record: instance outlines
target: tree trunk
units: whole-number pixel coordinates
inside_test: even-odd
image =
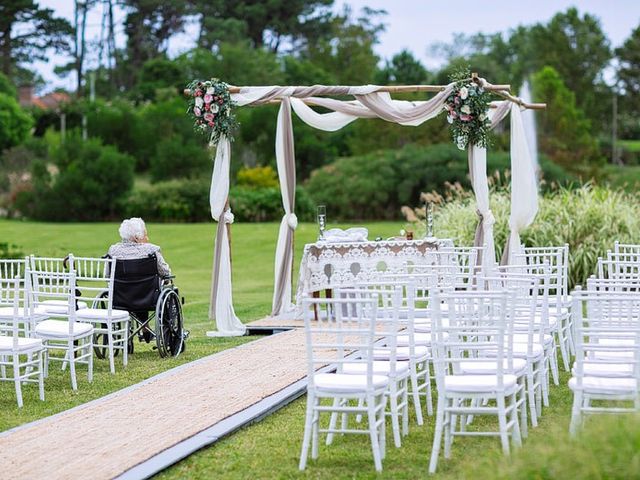
[[[2,71],[6,76],[10,77],[12,64],[11,59],[11,33],[12,25],[10,22],[3,33],[2,56]]]

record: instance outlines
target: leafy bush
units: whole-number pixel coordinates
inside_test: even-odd
[[[587,185],[574,190],[560,189],[546,194],[540,197],[538,214],[532,225],[521,234],[522,242],[528,246],[558,246],[568,243],[570,250],[570,285],[583,284],[590,275],[595,273],[598,256],[604,256],[617,239],[623,243],[637,243],[637,233],[640,229],[640,205],[636,196],[619,191]],[[436,208],[434,215],[434,232],[438,237],[454,239],[456,244],[472,245],[477,223],[476,207],[471,194],[467,191],[458,191],[451,200]],[[491,209],[496,219],[494,230],[496,249],[499,259],[508,234],[508,219],[510,208],[509,192],[504,189],[490,194]]]
[[[20,247],[14,244],[4,242],[0,242],[0,259],[14,259],[23,258],[24,254]]]
[[[128,216],[140,216],[150,221],[171,222],[188,222],[205,221],[211,219],[209,201],[209,182],[205,180],[188,181],[184,180],[175,180],[168,182],[161,182],[134,190],[127,203],[126,212]],[[279,188],[250,188],[241,186],[231,187],[229,199],[231,208],[235,216],[235,221],[253,222],[262,221],[278,221],[282,218],[283,212],[281,197]],[[314,214],[314,205],[304,188],[298,187],[296,191],[296,213],[301,221],[313,220]]]
[[[414,145],[408,145],[398,150],[385,150],[360,156],[344,158],[313,172],[306,186],[310,194],[316,201],[326,204],[332,218],[351,219],[390,219],[397,218],[401,205],[418,203],[420,191],[444,191],[446,182],[453,183],[458,182],[468,188],[469,184],[467,155],[449,143],[422,147]],[[562,168],[542,158],[541,168],[548,183],[566,183],[573,180]],[[488,171],[504,172],[510,168],[509,154],[502,152],[490,152],[488,156]]]
[[[212,167],[212,161],[209,154],[201,142],[177,136],[173,136],[160,140],[157,144],[156,154],[151,158],[150,165],[150,172],[152,181],[157,182],[177,178],[190,178],[206,176]]]
[[[248,187],[256,187],[260,188],[269,187],[278,187],[278,179],[276,171],[270,166],[265,166],[261,167],[248,168],[244,167],[240,169],[237,175],[237,181],[238,185]]]
[[[135,189],[127,202],[126,215],[142,217],[149,221],[170,222],[191,222],[204,221],[210,219],[209,194],[209,182],[204,180],[196,181],[183,181],[175,180],[166,182],[160,182],[153,185]]]
[[[22,109],[15,98],[4,93],[0,93],[0,152],[6,149],[19,144],[25,140],[32,126],[33,122],[31,116]]]
[[[237,221],[257,222],[266,221],[280,221],[284,213],[282,205],[281,193],[278,187],[262,188],[249,188],[241,186],[236,186],[231,189],[230,194],[230,204]],[[312,221],[314,217],[315,207],[313,202],[303,187],[296,187],[296,206],[295,213],[300,221]]]
[[[133,171],[135,162],[133,158],[119,152],[112,146],[104,146],[99,139],[82,140],[78,135],[69,135],[63,144],[51,154],[52,163],[42,160],[35,161],[32,166],[32,188],[19,193],[16,199],[17,208],[26,216],[37,219],[59,221],[91,221],[118,218],[122,208],[122,201],[133,185]]]

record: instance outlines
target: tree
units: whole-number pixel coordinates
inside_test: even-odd
[[[616,50],[616,55],[618,56],[619,66],[617,73],[618,84],[624,96],[624,102],[620,103],[621,116],[623,117],[623,135],[630,137],[636,137],[640,135],[640,122],[637,121],[640,116],[640,25],[632,31],[629,38],[625,41],[623,45]]]
[[[377,83],[382,84],[403,84],[410,85],[421,84],[427,80],[428,72],[420,62],[408,50],[404,49],[399,53],[393,56],[391,61],[386,61],[386,66],[377,73]]]
[[[27,138],[33,123],[31,116],[21,109],[16,99],[4,93],[0,93],[0,152],[19,144]]]
[[[11,78],[15,68],[23,63],[30,63],[35,60],[48,61],[48,50],[53,50],[57,53],[66,53],[69,49],[69,37],[73,31],[72,27],[66,20],[53,15],[53,10],[41,8],[35,0],[3,0],[0,4],[0,50],[2,58],[2,72]]]
[[[547,66],[533,76],[533,91],[535,98],[539,101],[547,103],[547,109],[537,114],[540,145],[540,150],[548,155],[556,162],[570,170],[579,171],[589,164],[599,164],[602,160],[596,142],[590,133],[590,124],[583,111],[577,107],[575,95],[564,83],[560,75],[553,67]]]
[[[327,32],[332,15],[331,8],[334,0],[272,0],[268,1],[240,0],[233,2],[222,0],[194,0],[194,9],[199,14],[200,31],[198,41],[198,47],[211,50],[222,42],[236,42],[241,39],[248,38],[255,49],[265,47],[274,52],[279,51],[284,44],[293,45],[307,40],[314,41]]]
[[[124,2],[127,15],[124,21],[124,28],[127,39],[126,49],[127,61],[127,73],[123,83],[128,88],[132,86],[138,77],[137,73],[145,62],[166,53],[169,39],[175,34],[184,30],[185,16],[189,11],[189,5],[181,0],[127,0]]]

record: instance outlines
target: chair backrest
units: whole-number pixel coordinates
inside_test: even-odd
[[[489,354],[497,361],[496,372],[498,389],[504,388],[504,374],[513,370],[513,342],[506,341],[512,334],[510,315],[507,310],[513,295],[506,291],[479,291],[443,293],[434,292],[434,317],[432,342],[436,380],[439,390],[443,389],[445,376],[460,373],[460,363],[485,359]],[[447,317],[443,318],[440,302],[447,304]]]
[[[28,281],[30,288],[28,289],[30,305],[36,312],[39,308],[46,310],[47,302],[54,301],[60,302],[67,307],[54,315],[57,317],[63,317],[69,319],[69,334],[73,334],[73,325],[76,321],[76,275],[73,269],[69,272],[56,272],[36,270],[32,271],[28,268],[27,273]]]
[[[480,248],[476,247],[448,247],[433,252],[428,262],[422,264],[406,265],[406,273],[411,274],[434,274],[438,275],[441,286],[446,287],[451,287],[458,290],[465,290],[472,287],[474,276],[477,271],[476,263]]]
[[[318,369],[333,365],[338,373],[342,373],[345,363],[364,363],[366,367],[364,373],[367,379],[367,389],[373,392],[373,354],[378,300],[372,294],[361,293],[343,298],[314,298],[304,297],[302,301],[305,326],[309,388],[314,388],[314,375]]]
[[[0,306],[6,311],[0,319],[0,335],[13,337],[13,349],[16,350],[18,346],[18,339],[22,334],[27,337],[29,329],[28,322],[30,317],[23,316],[24,309],[28,302],[26,298],[25,280],[20,278],[0,278]]]
[[[91,304],[93,308],[101,308],[106,309],[109,316],[113,308],[115,267],[115,259],[110,258],[78,257],[70,254],[69,259],[70,268],[74,271],[75,275],[77,292],[77,300],[82,300]]]
[[[25,278],[25,272],[27,264],[27,260],[24,258],[20,259],[0,259],[0,279],[6,279]]]
[[[640,261],[634,261],[622,260],[615,256],[608,256],[606,260],[601,257],[598,258],[597,269],[597,274],[599,278],[604,278],[620,280],[635,280],[640,281]]]
[[[640,244],[623,244],[618,241],[614,241],[614,252],[617,254],[625,254],[640,255]]]
[[[632,375],[636,380],[636,385],[640,386],[640,300],[635,292],[628,293],[622,292],[610,292],[583,290],[579,286],[572,294],[572,313],[576,337],[574,341],[576,349],[576,365],[574,369],[574,374],[580,386],[584,375],[584,362],[599,364],[632,365]]]
[[[66,258],[52,257],[40,257],[33,255],[29,255],[29,262],[30,270],[33,271],[59,273],[69,272],[69,265],[68,261],[70,254]]]
[[[130,311],[144,311],[155,310],[158,298],[160,294],[161,279],[158,270],[156,254],[153,254],[146,257],[135,259],[119,259],[115,260],[115,270],[113,298],[115,307]]]
[[[587,290],[593,292],[607,292],[611,293],[616,292],[632,292],[640,295],[640,277],[636,278],[599,278],[593,275],[587,279]]]

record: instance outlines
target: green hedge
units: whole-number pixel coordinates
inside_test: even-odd
[[[134,190],[127,203],[126,211],[129,216],[141,216],[147,220],[163,222],[187,222],[206,221],[211,218],[209,203],[209,180],[188,181],[184,180],[176,180],[167,182],[161,182]],[[282,218],[283,212],[279,187],[259,188],[251,188],[240,186],[230,188],[230,204],[236,221],[250,222],[267,221],[278,221]],[[301,221],[311,221],[314,217],[314,204],[304,189],[299,186],[296,191],[296,213]]]
[[[444,191],[446,182],[453,183],[458,182],[465,187],[470,187],[468,175],[468,162],[466,153],[448,143],[423,147],[410,144],[401,149],[375,152],[366,155],[343,158],[331,164],[314,171],[306,185],[311,196],[319,203],[325,203],[332,218],[349,220],[364,219],[398,219],[401,205],[418,204],[420,192],[437,191]],[[547,158],[542,158],[541,166],[546,184],[571,182],[575,180],[560,167],[552,163]],[[510,158],[507,152],[488,152],[488,173],[504,172],[510,168]]]

